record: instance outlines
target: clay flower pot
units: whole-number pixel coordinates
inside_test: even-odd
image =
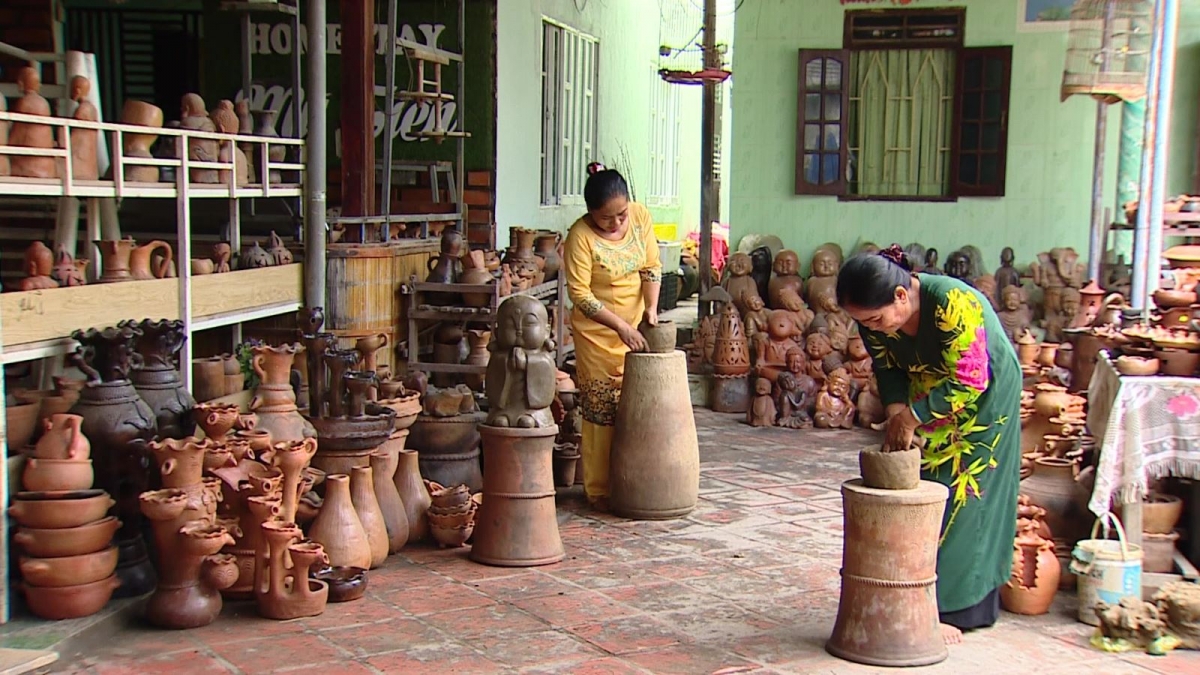
[[[1045,540],[1036,534],[1037,524],[1027,523],[1017,537],[1014,544],[1013,567],[1010,580],[1000,588],[1001,600],[1006,611],[1024,615],[1041,615],[1047,613],[1057,591],[1061,574],[1061,565],[1055,554],[1053,542]]]
[[[80,527],[56,529],[19,528],[13,539],[31,557],[61,557],[81,555],[97,552],[109,546],[114,533],[121,524],[115,517],[109,517]]]
[[[1145,376],[1154,375],[1159,371],[1160,365],[1159,359],[1133,356],[1122,356],[1117,359],[1115,364],[1116,368],[1120,374],[1130,376]]]
[[[53,558],[36,558],[20,557],[19,562],[22,577],[27,585],[37,587],[59,587],[89,584],[113,576],[118,560],[118,550],[114,545],[103,550],[90,554]]]
[[[74,491],[91,489],[94,481],[92,459],[75,460],[71,459],[51,459],[29,458],[26,462],[22,478],[23,486],[30,491]]]
[[[102,519],[116,502],[108,494],[101,490],[82,490],[65,493],[23,492],[17,493],[7,513],[20,525],[27,528],[46,529],[58,529],[79,527]]]
[[[648,345],[647,351],[651,353],[667,353],[675,350],[677,331],[674,322],[667,320],[663,320],[652,326],[644,321],[638,326],[638,330],[646,338]]]
[[[100,611],[112,596],[114,590],[121,585],[115,574],[104,579],[91,583],[53,588],[24,586],[26,600],[31,612],[41,618],[49,620],[59,620],[85,617]]]
[[[328,601],[336,603],[347,602],[360,599],[364,595],[367,588],[367,570],[356,567],[331,567],[310,573],[310,577],[325,582],[329,587]]]
[[[1171,533],[1182,516],[1183,508],[1183,503],[1181,499],[1172,495],[1157,493],[1152,493],[1143,500],[1143,523],[1142,528],[1144,533],[1159,534],[1166,534]]]

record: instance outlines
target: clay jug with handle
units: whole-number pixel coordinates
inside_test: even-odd
[[[371,568],[375,568],[383,564],[388,555],[389,541],[384,518],[374,491],[373,482],[373,470],[368,466],[352,467],[351,474],[350,487],[352,503],[367,537],[371,555]]]
[[[34,448],[33,457],[41,459],[85,460],[90,458],[90,443],[80,430],[84,418],[78,415],[62,413],[52,415],[43,420],[44,433]]]
[[[156,240],[149,243],[131,248],[129,261],[130,273],[133,279],[144,280],[170,278],[175,276],[172,250],[169,243],[160,240]]]
[[[388,536],[388,553],[396,553],[407,543],[410,529],[405,508],[394,481],[395,475],[399,462],[399,456],[408,435],[408,430],[395,431],[370,457],[370,463],[375,494],[384,522]]]
[[[308,537],[322,545],[332,567],[356,567],[367,569],[371,567],[372,551],[365,531],[353,505],[350,488],[350,477],[344,474],[328,475],[324,482],[326,489],[325,498],[319,513],[309,528]]]

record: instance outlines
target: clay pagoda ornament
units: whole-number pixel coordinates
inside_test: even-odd
[[[136,325],[141,333],[137,340],[137,353],[141,355],[141,364],[133,369],[131,376],[135,389],[155,413],[159,438],[182,438],[193,435],[195,424],[192,418],[192,410],[196,403],[187,388],[183,386],[178,369],[178,355],[186,340],[182,321],[152,320],[146,319]]]
[[[517,295],[507,298],[498,309],[486,379],[490,412],[478,431],[482,438],[484,459],[483,502],[475,518],[474,541],[470,554],[471,560],[489,565],[523,567],[550,564],[562,560],[564,553],[556,516],[552,455],[557,431],[550,408],[555,398],[557,374],[546,306],[531,296]]]
[[[712,361],[714,373],[727,376],[742,376],[749,372],[750,368],[749,346],[743,328],[741,320],[733,303],[728,303],[722,308],[716,336]]]
[[[797,293],[802,293],[804,289],[804,283],[799,274],[799,256],[793,251],[785,249],[779,252],[774,259],[773,268],[775,276],[771,279],[768,285],[768,306],[775,310],[783,307],[782,294],[785,288]]]
[[[37,71],[31,67],[24,67],[17,71],[16,82],[22,94],[13,105],[11,112],[34,116],[51,117],[51,109],[46,99],[40,95],[41,81]],[[56,144],[54,130],[50,125],[21,122],[12,122],[9,132],[7,145],[20,147],[48,149],[54,148]],[[59,174],[57,158],[37,155],[14,155],[9,158],[11,175],[18,177],[43,178],[56,178]]]

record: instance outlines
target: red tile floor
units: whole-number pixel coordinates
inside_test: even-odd
[[[534,569],[492,568],[468,562],[465,549],[409,548],[370,574],[367,598],[350,604],[332,605],[320,617],[284,622],[258,619],[252,606],[227,606],[223,616],[209,627],[180,633],[140,627],[126,628],[100,650],[58,665],[60,673],[267,673],[293,671],[331,675],[346,673],[569,673],[573,674],[842,673],[888,672],[840,661],[822,651],[837,612],[841,547],[840,482],[857,475],[856,452],[873,438],[864,432],[803,432],[751,429],[730,416],[697,411],[702,461],[701,501],[686,519],[663,522],[632,522],[588,512],[578,487],[559,495],[561,532],[568,556],[560,564]],[[1064,596],[1049,615],[1029,618],[1004,613],[996,627],[968,634],[946,662],[920,671],[951,673],[1200,673],[1200,653],[1180,652],[1163,657],[1104,654],[1086,646],[1090,628],[1074,621],[1074,596]]]

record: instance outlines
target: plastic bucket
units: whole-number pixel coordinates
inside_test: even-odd
[[[1079,541],[1073,551],[1070,571],[1078,576],[1078,619],[1085,624],[1096,626],[1100,624],[1094,609],[1098,601],[1114,606],[1124,597],[1131,596],[1140,599],[1142,594],[1142,564],[1143,552],[1141,547],[1127,543],[1124,531],[1119,521],[1111,514],[1106,514],[1093,525],[1091,538]],[[1118,535],[1118,540],[1107,539],[1109,520],[1114,525]],[[1097,529],[1104,523],[1105,538],[1097,539]]]

